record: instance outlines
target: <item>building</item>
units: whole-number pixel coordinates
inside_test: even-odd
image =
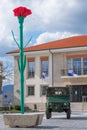
[[[46,109],[45,108],[46,98],[45,93],[46,95],[46,88],[48,87],[61,86],[69,86],[70,90],[71,100],[71,106],[72,110],[87,110],[87,35],[82,35],[84,36],[76,36],[59,40],[54,41],[43,44],[33,46],[25,48],[24,51],[27,58],[27,63],[25,71],[25,88],[24,86],[25,92],[25,104],[31,108],[35,107],[34,106],[34,104],[37,104],[37,108],[40,110]],[[15,63],[14,72],[14,90],[16,98],[14,102],[17,104],[19,101],[20,100],[16,100],[20,98],[19,81],[19,75],[17,63],[17,59],[19,58],[19,50],[15,50],[15,51],[10,52],[7,54],[14,56],[14,65]]]

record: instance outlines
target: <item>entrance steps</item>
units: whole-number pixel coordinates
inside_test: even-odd
[[[81,103],[76,102],[75,103],[71,103],[71,111],[87,111],[87,102],[79,102]]]

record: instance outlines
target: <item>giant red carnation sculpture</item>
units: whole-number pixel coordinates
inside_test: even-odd
[[[26,64],[26,55],[25,57],[24,52],[23,48],[24,50],[23,43],[23,26],[24,18],[27,17],[27,16],[32,14],[31,10],[26,8],[27,7],[23,7],[21,6],[19,7],[18,7],[13,10],[14,14],[14,16],[17,16],[19,22],[20,28],[20,44],[17,42],[14,36],[14,33],[12,32],[13,37],[15,41],[19,48],[20,52],[19,58],[20,58],[18,61],[18,66],[20,74],[20,102],[21,110],[21,114],[24,114],[24,72]]]
[[[25,7],[19,6],[21,7],[18,7],[13,10],[14,14],[14,16],[21,17],[25,17],[32,14],[31,10],[26,8],[27,7]]]

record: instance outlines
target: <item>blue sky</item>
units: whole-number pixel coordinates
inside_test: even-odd
[[[87,34],[87,0],[43,0],[2,0],[4,1],[0,1],[0,61],[2,61],[4,65],[9,64],[12,68],[13,66],[13,61],[12,57],[7,56],[6,53],[7,52],[11,50],[17,49],[17,47],[12,37],[11,31],[12,29],[18,42],[19,40],[19,26],[17,18],[13,16],[13,9],[19,6],[25,6],[30,9],[32,10],[32,16],[31,14],[28,18],[27,16],[24,23],[24,43],[26,43],[28,39],[32,36],[33,37],[30,45],[36,44],[40,44],[46,42],[72,36],[75,35],[82,35]]]

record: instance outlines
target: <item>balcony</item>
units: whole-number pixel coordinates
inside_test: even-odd
[[[82,77],[80,78],[85,77],[87,77],[87,68],[78,68],[80,69],[74,68],[76,69],[62,69],[61,72],[61,77],[64,78],[75,78],[78,77],[76,78]]]

